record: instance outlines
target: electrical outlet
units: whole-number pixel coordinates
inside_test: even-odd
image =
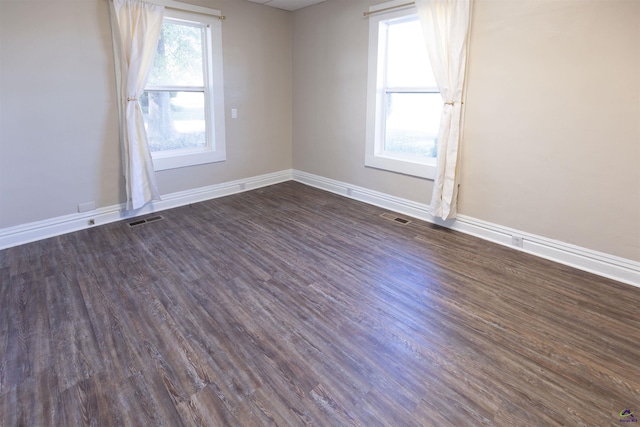
[[[523,237],[519,235],[512,235],[512,245],[521,248],[523,248]]]

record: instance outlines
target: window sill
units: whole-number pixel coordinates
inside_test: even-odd
[[[411,176],[434,180],[436,175],[436,164],[435,159],[424,162],[416,162],[398,158],[388,157],[378,155],[376,156],[367,156],[365,160],[365,166],[368,167],[385,170]]]
[[[195,151],[197,152],[175,153],[153,153],[152,155],[154,168],[155,171],[159,171],[179,168],[204,164],[218,162],[226,161],[226,151]]]

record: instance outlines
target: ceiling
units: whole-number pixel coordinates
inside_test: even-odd
[[[290,11],[292,11],[306,7],[315,4],[320,3],[326,0],[248,0],[248,1],[278,8]]]

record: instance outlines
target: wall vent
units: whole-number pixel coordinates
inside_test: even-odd
[[[131,227],[133,227],[148,223],[153,222],[164,219],[162,216],[153,216],[155,217],[151,217],[144,219],[136,220],[129,223],[127,224]]]
[[[411,223],[411,221],[405,218],[400,217],[392,213],[382,213],[384,214],[379,215],[385,219],[395,222],[399,224],[404,225]]]

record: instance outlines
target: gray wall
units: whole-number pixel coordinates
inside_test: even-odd
[[[42,220],[76,212],[78,203],[94,201],[99,208],[124,202],[125,196],[118,137],[113,58],[107,0],[0,0],[0,228]],[[291,13],[239,0],[200,0],[192,3],[219,9],[228,17],[223,24],[227,158],[226,162],[158,172],[160,192],[166,194],[292,168],[291,127]],[[239,119],[230,119],[230,108],[238,108]]]
[[[466,117],[464,128],[460,213],[640,262],[640,2],[633,0],[476,0],[474,8]],[[229,18],[223,24],[228,161],[158,173],[162,194],[293,168],[428,204],[433,182],[364,167],[364,155],[368,22],[361,13],[379,0],[332,0],[291,13],[239,0],[191,0],[196,4],[218,8]],[[0,228],[33,222],[76,212],[77,204],[94,200],[99,208],[125,201],[117,130],[113,62],[107,0],[0,0]],[[239,108],[239,119],[230,119],[230,108]]]
[[[637,0],[474,0],[462,161],[460,214],[638,261],[640,257],[640,6]],[[294,89],[293,164],[296,169],[428,204],[433,182],[364,167],[368,24],[361,13],[378,0],[331,0],[293,13],[293,85]]]

